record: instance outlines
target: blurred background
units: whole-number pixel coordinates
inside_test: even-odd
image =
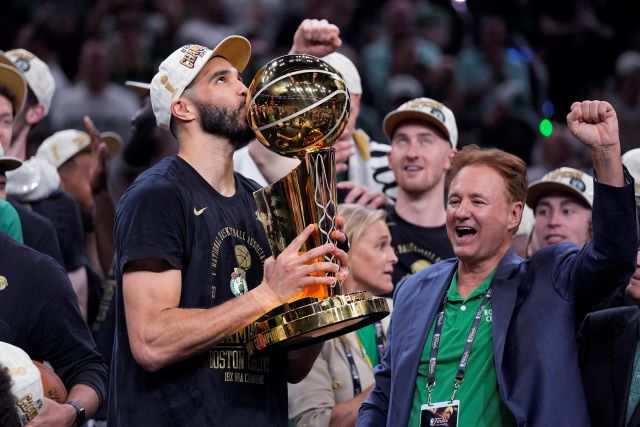
[[[31,51],[50,65],[57,83],[53,106],[43,133],[76,126],[67,110],[73,109],[73,91],[79,87],[98,95],[109,87],[119,89],[113,103],[120,114],[108,126],[129,140],[129,119],[139,104],[136,95],[122,88],[126,80],[150,81],[160,61],[176,48],[191,41],[212,47],[228,34],[241,34],[252,40],[253,58],[244,75],[246,84],[266,61],[288,52],[296,29],[304,18],[326,19],[340,28],[343,45],[339,51],[353,59],[364,81],[363,106],[358,125],[379,142],[385,142],[380,123],[387,112],[409,99],[425,95],[442,101],[455,112],[460,130],[460,145],[474,143],[498,147],[522,157],[530,165],[530,180],[560,165],[581,168],[591,162],[562,124],[572,102],[587,99],[608,99],[618,112],[624,151],[640,146],[640,2],[627,0],[491,0],[473,1],[439,0],[100,0],[5,0],[0,18],[0,50],[21,47]]]

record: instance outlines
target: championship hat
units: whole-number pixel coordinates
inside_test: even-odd
[[[60,186],[60,177],[55,166],[43,159],[34,156],[23,162],[22,166],[12,171],[6,173],[7,180],[6,189],[8,195],[22,202],[31,202],[43,199],[47,197]]]
[[[37,98],[38,102],[44,106],[45,115],[49,112],[55,89],[55,82],[48,65],[32,53],[24,49],[16,49],[8,51],[3,54],[10,62],[4,61],[0,54],[0,61],[12,65],[17,68],[22,72],[27,84]]]
[[[458,132],[455,118],[451,110],[441,103],[429,98],[416,98],[403,104],[396,109],[387,114],[383,121],[383,129],[390,142],[393,134],[400,123],[409,120],[415,120],[427,122],[433,125],[442,132],[451,144],[453,148],[456,148],[458,140]]]
[[[180,97],[188,85],[193,81],[210,58],[217,56],[225,58],[239,71],[243,71],[249,60],[251,52],[250,42],[246,38],[239,36],[229,36],[221,41],[216,47],[212,49],[196,44],[185,45],[175,51],[160,64],[158,73],[152,79],[150,89],[151,102],[158,126],[169,131],[171,116],[171,108],[172,102]]]
[[[55,133],[43,141],[36,153],[36,157],[47,161],[52,165],[58,168],[74,156],[86,148],[91,144],[91,139],[89,134],[83,131],[72,129],[67,129]],[[106,142],[109,153],[112,158],[118,153],[122,144],[122,139],[116,132],[103,132],[100,137]]]
[[[321,58],[339,72],[342,76],[346,84],[348,91],[353,94],[362,95],[362,90],[361,79],[356,67],[350,59],[341,53],[334,52]]]
[[[14,97],[12,101],[14,117],[23,109],[26,98],[27,90],[26,83],[21,73],[13,66],[0,63],[0,85],[6,86],[11,92]]]
[[[127,80],[125,83],[125,87],[134,93],[141,98],[149,96],[150,92],[150,87],[151,87],[150,83],[135,81]]]
[[[594,189],[593,178],[589,175],[579,170],[568,167],[564,167],[554,170],[546,174],[539,180],[530,185],[527,192],[527,205],[535,211],[538,201],[543,197],[545,193],[554,192],[559,192],[572,194],[592,207],[593,203]]]
[[[625,152],[622,156],[622,162],[634,179],[634,189],[636,198],[640,197],[640,148],[636,148]]]
[[[40,372],[27,353],[21,349],[13,345],[4,342],[0,342],[0,368],[5,367],[12,382],[11,391],[16,400],[16,408],[19,417],[23,425],[32,420],[38,413],[44,403],[44,395]]]

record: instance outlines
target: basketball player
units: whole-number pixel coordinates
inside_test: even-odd
[[[313,259],[331,253],[345,266],[347,254],[333,245],[324,245],[299,255],[301,244],[313,233],[313,226],[308,227],[276,259],[272,258],[263,228],[255,216],[256,206],[251,194],[259,185],[233,172],[232,156],[236,145],[254,138],[246,122],[245,99],[248,91],[240,76],[250,57],[250,43],[242,37],[230,36],[211,49],[197,45],[187,45],[173,52],[161,65],[151,84],[151,101],[158,126],[173,133],[179,144],[179,155],[166,158],[141,175],[122,197],[116,213],[115,233],[117,290],[116,294],[117,316],[109,404],[109,426],[240,425],[287,426],[287,381],[297,382],[308,372],[319,350],[318,346],[293,354],[249,355],[245,347],[255,320],[299,293],[302,288],[311,284],[333,284],[334,278],[308,276],[313,272],[322,270],[344,274],[346,270],[333,262],[309,263]],[[340,240],[346,239],[342,233],[337,233]]]

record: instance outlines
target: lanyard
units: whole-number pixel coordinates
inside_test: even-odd
[[[346,356],[349,363],[352,378],[354,393],[354,397],[360,394],[362,390],[361,387],[361,383],[359,375],[352,353],[347,344],[343,342]]]
[[[476,314],[473,321],[469,334],[467,338],[454,382],[454,389],[450,400],[453,401],[458,390],[464,379],[467,365],[469,361],[472,348],[482,316],[484,310],[486,306],[491,299],[492,295],[491,286],[485,294]],[[430,352],[427,381],[428,401],[429,406],[432,402],[432,392],[436,383],[435,378],[435,374],[437,362],[437,357],[444,320],[446,303],[447,303],[447,294],[445,293],[441,308],[436,318],[436,324],[434,330]]]
[[[346,339],[341,339],[349,366],[353,384],[354,393],[354,397],[360,394],[362,390],[361,383],[358,370],[348,343]],[[386,346],[386,338],[383,331],[382,326],[380,321],[376,321],[374,324],[376,337],[376,348],[379,356],[379,360],[381,360]],[[371,368],[372,364],[360,339],[356,333],[356,337],[365,360]]]
[[[376,337],[376,347],[378,355],[379,361],[382,361],[384,353],[386,346],[386,338],[380,321],[375,321],[374,325]]]

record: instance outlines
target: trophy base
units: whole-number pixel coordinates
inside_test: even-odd
[[[284,305],[284,312],[272,315],[266,320],[257,322],[255,326],[255,335],[247,344],[249,353],[260,351],[292,350],[304,347],[342,335],[373,323],[389,314],[388,304],[385,298],[374,297],[368,292],[362,291],[343,295],[333,296],[327,299],[305,298]]]

